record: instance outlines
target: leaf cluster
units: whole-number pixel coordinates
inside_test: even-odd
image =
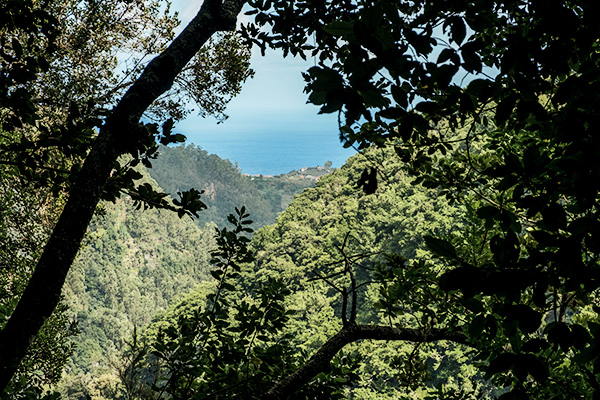
[[[502,0],[467,2],[335,1],[253,2],[255,20],[244,31],[253,42],[316,58],[317,64],[306,73],[308,100],[327,113],[337,112],[341,116],[340,133],[346,144],[362,147],[391,143],[417,182],[440,190],[442,194],[469,207],[464,234],[426,239],[431,250],[451,268],[438,276],[429,270],[430,284],[417,286],[451,299],[453,323],[464,327],[490,376],[497,383],[513,389],[502,398],[538,398],[598,395],[599,379],[595,358],[580,356],[595,346],[595,329],[570,320],[585,306],[597,305],[594,300],[599,287],[596,236],[598,221],[598,133],[597,96],[600,30],[592,19],[597,7],[588,1],[519,4]],[[409,295],[395,293],[390,304]],[[573,377],[568,384],[563,378],[566,370]],[[418,274],[408,282],[421,282]],[[392,275],[404,276],[399,268]]]
[[[228,217],[234,228],[217,230],[216,236],[217,248],[212,254],[212,275],[216,280],[216,288],[203,295],[199,305],[190,301],[185,298],[169,317],[170,321],[165,325],[157,321],[160,327],[157,333],[149,338],[148,347],[136,349],[144,352],[144,361],[137,365],[131,364],[130,369],[137,368],[153,375],[151,389],[157,398],[167,395],[171,398],[211,398],[217,396],[226,396],[232,398],[258,398],[279,378],[288,374],[296,368],[301,360],[285,336],[280,335],[289,318],[291,312],[283,304],[290,291],[281,280],[271,279],[250,293],[240,292],[239,285],[240,273],[253,259],[253,254],[247,246],[249,239],[241,234],[250,232],[248,215],[243,207]],[[346,383],[344,378],[324,386],[318,385],[313,388],[318,399],[336,392],[333,388]],[[310,387],[299,393],[311,393]],[[145,376],[137,372],[136,376]]]

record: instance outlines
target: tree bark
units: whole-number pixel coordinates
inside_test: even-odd
[[[325,343],[306,363],[293,373],[283,379],[265,393],[262,399],[267,400],[285,399],[321,372],[327,372],[330,368],[330,363],[333,357],[346,345],[363,339],[382,340],[398,340],[416,342],[432,342],[446,340],[468,345],[466,337],[462,332],[437,329],[425,330],[394,328],[387,326],[350,324],[342,329]]]
[[[136,82],[129,89],[107,118],[85,161],[74,185],[70,191],[69,198],[31,278],[16,308],[0,334],[0,393],[4,390],[15,373],[29,346],[44,323],[58,304],[65,279],[77,252],[116,160],[146,134],[139,124],[141,116],[151,103],[171,87],[176,76],[214,33],[221,31],[235,30],[236,18],[246,0],[205,0],[196,16],[166,50],[150,62]]]

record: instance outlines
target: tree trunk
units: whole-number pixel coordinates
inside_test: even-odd
[[[321,372],[327,372],[330,368],[330,363],[333,357],[346,345],[363,339],[382,340],[398,340],[416,342],[433,342],[443,340],[447,340],[467,345],[466,336],[461,332],[436,329],[426,330],[393,328],[388,326],[370,325],[361,325],[349,324],[332,337],[303,365],[297,370],[277,383],[264,394],[263,400],[274,400],[287,398]]]
[[[15,373],[29,346],[46,320],[51,315],[58,303],[66,276],[79,249],[82,240],[117,158],[124,153],[137,141],[141,139],[140,133],[147,134],[139,125],[139,120],[150,104],[171,87],[175,78],[206,41],[216,32],[235,29],[236,18],[246,0],[205,0],[198,14],[164,52],[151,61],[142,74],[126,93],[107,118],[85,161],[74,185],[70,191],[69,198],[31,278],[15,310],[0,334],[0,392],[4,390]]]

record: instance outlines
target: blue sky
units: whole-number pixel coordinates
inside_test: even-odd
[[[226,112],[230,118],[220,125],[214,118],[202,118],[194,114],[178,124],[175,130],[186,135],[189,141],[232,161],[239,161],[243,172],[256,173],[271,173],[269,169],[261,169],[256,165],[246,168],[242,161],[244,155],[238,153],[244,149],[239,140],[248,140],[261,143],[264,149],[263,157],[266,165],[272,165],[280,162],[272,158],[294,158],[293,162],[281,166],[281,170],[287,172],[292,168],[319,165],[328,160],[332,160],[337,168],[348,157],[354,153],[350,150],[343,150],[339,138],[337,120],[337,115],[319,115],[317,106],[306,104],[307,96],[303,91],[304,83],[301,73],[314,65],[311,60],[306,61],[299,58],[285,58],[279,53],[268,51],[264,58],[258,49],[254,49],[251,63],[256,75],[244,84],[241,94],[231,101]],[[201,1],[173,0],[173,9],[179,12],[183,27],[200,9]],[[277,150],[283,146],[295,146],[297,151],[294,157],[285,157],[284,152]],[[336,152],[330,156],[310,154],[324,150],[320,147],[326,147],[328,152]],[[227,143],[234,143],[238,146],[228,146]],[[306,140],[296,140],[304,136]]]

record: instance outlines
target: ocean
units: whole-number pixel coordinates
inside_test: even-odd
[[[354,149],[344,149],[339,139],[337,132],[325,131],[290,131],[288,127],[285,132],[253,130],[244,131],[230,130],[226,132],[218,130],[205,130],[201,134],[187,128],[183,133],[187,136],[187,143],[192,143],[211,153],[237,164],[243,173],[248,174],[275,175],[282,174],[305,167],[321,166],[328,161],[332,162],[333,167],[340,167],[348,158],[356,153]]]

